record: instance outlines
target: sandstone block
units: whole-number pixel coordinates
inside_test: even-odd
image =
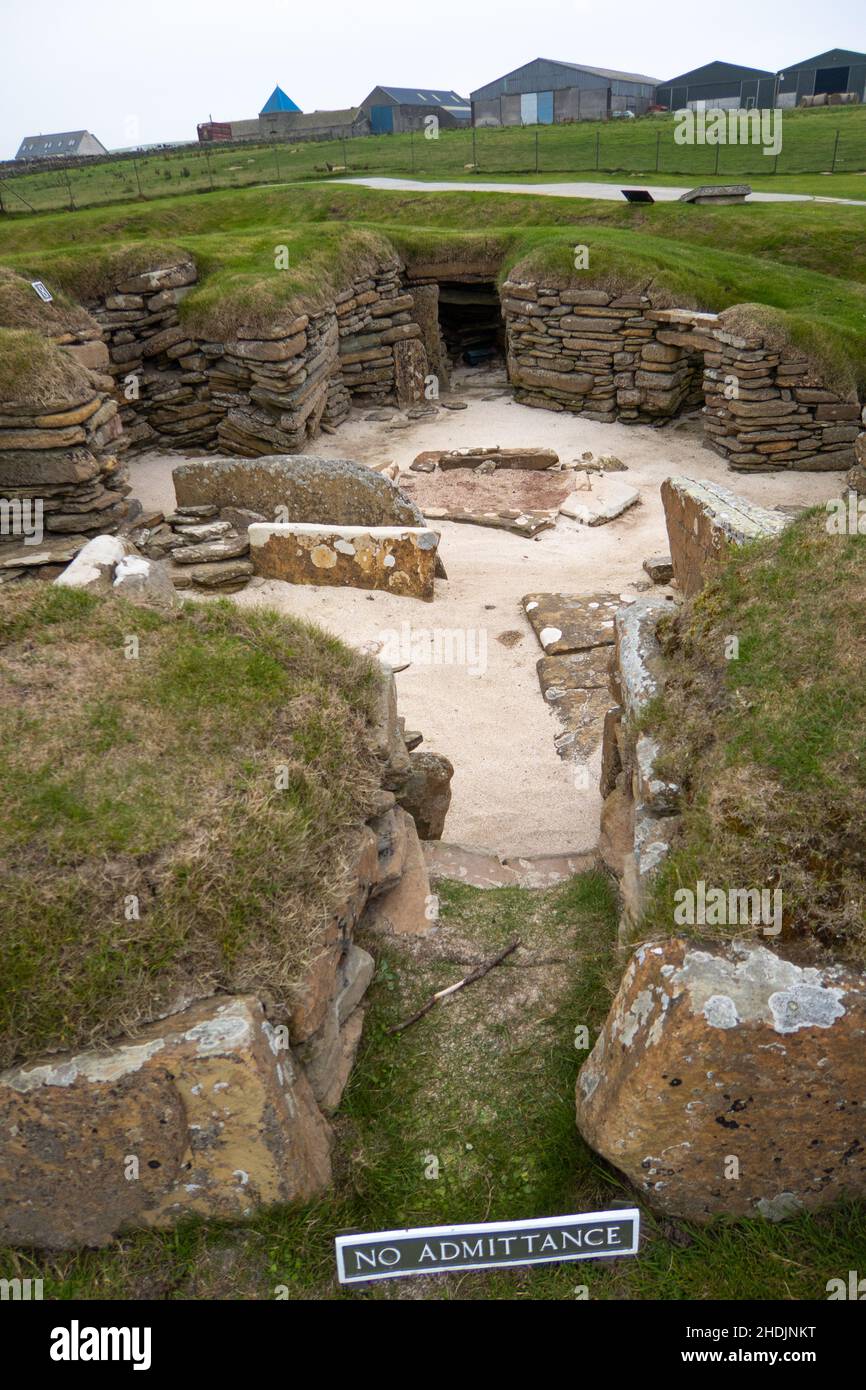
[[[317,525],[306,523],[254,523],[248,530],[251,557],[256,574],[296,583],[386,590],[391,593],[432,601],[438,534],[427,527],[376,527]]]

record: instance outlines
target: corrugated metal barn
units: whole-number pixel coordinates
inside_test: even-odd
[[[547,59],[538,58],[471,93],[473,124],[480,127],[546,124],[588,119],[601,119],[628,111],[636,115],[643,114],[653,102],[657,79],[650,76]]]
[[[783,106],[798,106],[803,98],[825,94],[830,96],[853,91],[861,100],[866,99],[866,53],[840,49],[834,49],[784,68],[779,84],[779,104]]]
[[[443,129],[469,125],[471,112],[469,101],[450,89],[388,87],[377,86],[360,105],[369,120],[373,134],[399,133],[414,130],[424,130],[426,117],[435,115]]]
[[[765,70],[715,60],[709,63],[659,84],[656,90],[656,102],[672,110],[681,110],[701,102],[716,108],[768,108],[773,106],[775,74]]]

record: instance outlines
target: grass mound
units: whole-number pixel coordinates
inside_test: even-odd
[[[60,349],[34,329],[0,329],[0,407],[5,403],[39,408],[40,413],[46,413],[54,403],[82,402],[92,397],[94,391],[88,372]]]
[[[4,811],[0,840],[0,979],[0,1066],[40,1051],[90,1044],[116,1035],[188,998],[217,991],[252,990],[282,1010],[324,923],[346,893],[343,855],[358,821],[368,814],[377,778],[369,731],[375,688],[374,666],[316,628],[264,610],[244,611],[226,603],[186,606],[178,616],[168,616],[70,591],[38,586],[0,597],[0,737]],[[138,656],[129,658],[129,637],[138,638]]]
[[[660,872],[641,932],[646,935],[674,931],[674,891],[701,881],[721,889],[781,889],[783,909],[782,946],[806,959],[842,958],[866,965],[866,710],[862,697],[862,655],[866,629],[866,537],[828,533],[826,511],[815,509],[774,539],[734,553],[717,580],[666,622],[662,637],[671,673],[663,696],[650,707],[644,722],[665,748],[659,767],[683,782],[687,801],[682,840]],[[697,927],[702,936],[750,932],[741,927]],[[725,660],[726,642],[733,635],[739,640],[739,659]]]

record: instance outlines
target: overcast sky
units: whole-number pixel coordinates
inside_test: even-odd
[[[638,72],[664,79],[717,58],[772,70],[835,47],[866,50],[865,0],[720,0],[715,5],[673,0],[399,0],[111,0],[0,1],[0,158],[12,157],[24,135],[88,128],[108,147],[196,138],[197,121],[255,117],[277,83],[305,111],[357,105],[375,85],[451,87],[464,95],[539,55]]]

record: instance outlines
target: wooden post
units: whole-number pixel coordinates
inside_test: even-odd
[[[139,197],[143,197],[138,168],[137,161],[133,156],[133,165],[138,191]]]
[[[472,161],[475,171],[477,170],[476,135],[476,129],[473,123],[472,130]]]
[[[835,137],[831,168],[831,172],[835,173],[836,169],[836,164],[840,133],[838,127],[835,133]]]
[[[656,151],[655,172],[658,173],[660,168],[660,149],[661,131],[657,130],[656,147]]]
[[[539,132],[538,127],[536,127],[535,136],[535,172],[539,173]]]
[[[598,172],[600,165],[599,163],[600,159],[600,131],[597,129],[596,136],[596,151],[595,168]]]

